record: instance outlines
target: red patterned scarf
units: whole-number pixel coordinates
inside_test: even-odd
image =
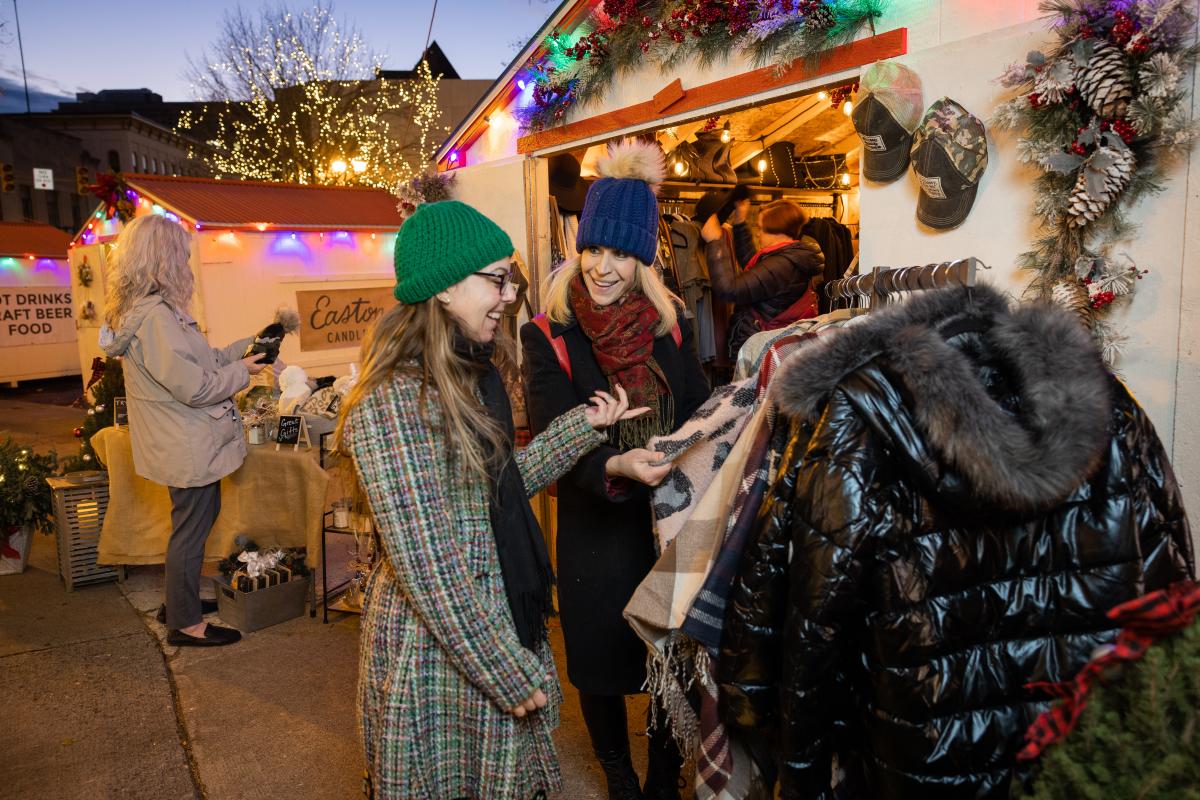
[[[670,432],[670,428],[663,430],[661,395],[671,396],[662,369],[652,358],[653,346],[660,317],[656,308],[640,290],[631,290],[622,301],[608,306],[598,306],[591,299],[581,274],[571,281],[569,298],[573,313],[583,332],[592,343],[593,352],[601,369],[613,388],[618,383],[627,391],[630,408],[649,406],[652,411],[640,417],[620,423],[618,441],[622,448],[643,447],[650,437]]]
[[[1026,688],[1064,699],[1060,703],[1040,715],[1026,732],[1026,744],[1017,757],[1020,762],[1035,759],[1049,746],[1064,739],[1076,725],[1087,703],[1092,685],[1117,664],[1139,660],[1154,642],[1190,626],[1200,612],[1200,588],[1193,581],[1182,581],[1117,606],[1107,613],[1108,618],[1123,626],[1114,644],[1092,660],[1071,680],[1056,684],[1042,682],[1029,684]]]

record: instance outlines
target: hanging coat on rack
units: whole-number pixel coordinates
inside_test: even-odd
[[[1116,632],[1104,613],[1112,606],[1195,574],[1189,527],[1166,453],[1143,409],[1106,369],[1088,333],[1071,317],[1048,305],[1013,309],[997,291],[983,286],[923,293],[791,358],[776,379],[781,411],[790,416],[792,440],[734,582],[717,669],[723,720],[735,729],[775,731],[784,798],[931,797],[1009,798],[1025,730],[1051,700],[1027,689],[1027,683],[1069,680]],[[835,794],[831,787],[831,755],[846,773]]]

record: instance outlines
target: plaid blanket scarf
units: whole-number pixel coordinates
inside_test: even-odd
[[[649,648],[647,688],[659,698],[683,753],[693,755],[697,761],[696,798],[702,800],[747,796],[757,776],[753,762],[737,742],[731,741],[718,717],[714,659],[719,647],[726,600],[743,548],[752,530],[774,470],[772,439],[775,430],[773,403],[766,402],[771,376],[789,353],[816,334],[791,334],[777,339],[766,352],[757,376],[721,389],[677,433],[650,443],[675,463],[675,467],[653,496],[660,559],[633,595],[623,614]]]

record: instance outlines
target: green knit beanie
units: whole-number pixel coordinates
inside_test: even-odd
[[[409,304],[422,302],[496,261],[509,258],[515,250],[510,238],[498,225],[464,202],[449,200],[421,205],[400,227],[394,246],[394,265],[397,282],[393,293],[398,301]]]

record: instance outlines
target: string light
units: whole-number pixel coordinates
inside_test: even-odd
[[[721,135],[721,139],[722,143],[728,143],[731,141],[732,137],[730,122],[727,120],[723,127]]]
[[[851,182],[851,177],[848,172],[845,172],[841,175],[840,180],[841,184],[845,186],[849,186]]]
[[[351,166],[356,174],[364,173],[368,167],[366,160],[359,158],[351,159]]]
[[[817,97],[818,100],[823,101],[827,100],[829,96],[826,91],[822,90],[823,91],[818,92]]]
[[[768,160],[764,157],[760,157],[756,164],[757,170],[760,174],[764,174],[767,170],[768,166]]]
[[[377,79],[383,60],[369,50],[358,33],[343,34],[329,10],[318,7],[286,20],[266,22],[261,40],[222,51],[227,60],[208,64],[203,77],[212,99],[203,109],[182,113],[177,128],[191,138],[203,138],[206,144],[189,149],[189,157],[200,160],[216,175],[307,184],[364,185],[390,189],[420,173],[433,156],[443,132],[437,127],[439,76],[434,76],[427,61],[421,61],[412,80]],[[290,31],[291,26],[322,31],[324,44],[318,50],[308,46]],[[356,153],[364,168],[349,168],[337,153]]]
[[[847,116],[851,116],[853,109],[853,105],[852,101],[848,100],[843,104],[842,109],[843,113]]]

